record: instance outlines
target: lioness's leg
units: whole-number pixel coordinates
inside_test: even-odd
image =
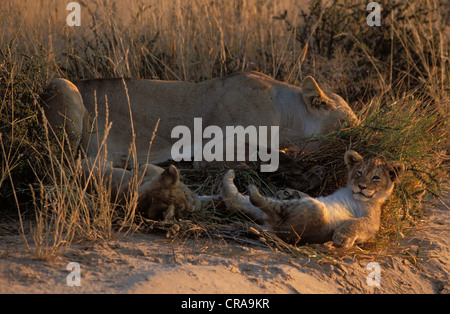
[[[46,118],[50,125],[55,131],[59,128],[63,128],[68,135],[72,148],[75,149],[79,146],[81,138],[88,131],[89,115],[85,107],[81,96],[76,86],[69,81],[64,79],[59,78],[52,80],[42,98],[43,102],[43,107]]]
[[[128,190],[130,181],[132,178],[132,172],[125,169],[112,167],[111,163],[104,162],[100,162],[94,157],[89,157],[82,160],[81,163],[82,170],[85,183],[100,185],[111,188],[111,199],[114,201],[119,201],[122,197],[124,193]]]
[[[238,210],[242,212],[257,222],[263,224],[266,215],[259,209],[253,205],[251,203],[248,196],[241,195],[237,189],[233,181],[235,177],[235,174],[233,170],[229,170],[224,176],[222,181],[221,190],[221,194],[224,201],[228,209]]]

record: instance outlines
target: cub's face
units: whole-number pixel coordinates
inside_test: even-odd
[[[378,158],[373,158],[365,160],[357,153],[353,151],[347,151],[344,158],[349,171],[348,184],[350,187],[356,200],[363,201],[377,200],[383,202],[391,195],[395,182],[398,182],[404,173],[405,167],[403,163],[399,162],[386,162]]]
[[[139,190],[139,196],[137,210],[143,213],[144,217],[154,220],[169,220],[186,216],[190,212],[192,211],[192,207],[187,200],[185,193],[179,188],[179,175],[177,169],[173,166],[171,166],[166,170],[157,178],[149,182],[143,183]]]

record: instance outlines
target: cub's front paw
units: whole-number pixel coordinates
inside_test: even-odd
[[[352,247],[356,239],[354,238],[356,237],[351,237],[339,231],[335,231],[335,232],[332,239],[335,244],[343,248],[348,248]]]
[[[286,188],[286,189],[278,191],[275,196],[278,199],[283,200],[298,199],[310,196],[305,193],[301,192],[297,190],[293,189]]]

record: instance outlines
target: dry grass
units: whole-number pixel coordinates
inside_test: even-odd
[[[112,239],[125,230],[132,230],[142,222],[134,217],[135,199],[129,198],[130,206],[121,206],[110,200],[110,188],[102,182],[83,182],[75,152],[68,150],[65,141],[55,142],[40,121],[39,96],[54,75],[74,80],[95,77],[134,77],[198,81],[249,69],[257,70],[292,84],[299,84],[306,75],[313,75],[324,86],[340,94],[349,102],[363,122],[354,128],[343,127],[340,131],[319,137],[325,144],[320,150],[309,153],[296,152],[291,154],[297,164],[305,169],[317,163],[326,168],[326,176],[320,186],[307,193],[314,195],[327,194],[344,184],[345,169],[341,157],[346,149],[352,148],[367,156],[379,155],[405,162],[409,171],[384,209],[382,229],[377,239],[352,252],[361,255],[391,252],[391,247],[424,215],[420,204],[426,195],[439,196],[439,181],[448,172],[449,40],[449,16],[445,4],[437,0],[421,1],[379,1],[382,7],[382,27],[367,27],[365,5],[353,0],[311,1],[310,5],[291,0],[183,1],[113,1],[78,1],[82,6],[82,27],[67,27],[65,3],[57,0],[23,1],[5,0],[0,9],[0,137],[2,152],[2,169],[0,173],[0,200],[3,208],[12,207],[23,213],[33,208],[32,248],[36,257],[43,258],[58,254],[74,241],[87,240],[95,241]],[[261,243],[290,253],[323,256],[336,254],[323,247],[286,245],[271,235],[255,233],[236,226],[244,220],[240,214],[223,212],[220,204],[208,204],[203,214],[178,222],[144,224],[145,228],[157,227],[177,239],[201,235]],[[197,171],[188,164],[179,164],[183,180],[200,194],[216,194],[223,171]],[[237,172],[237,183],[240,188],[254,182],[267,194],[272,194],[286,183],[278,177],[250,170]]]
[[[19,195],[14,187],[21,185],[14,182],[13,174],[15,165],[20,162],[7,154],[2,138],[0,138],[5,171],[5,178],[10,180],[15,203],[21,223],[23,237],[30,252],[36,259],[50,259],[66,251],[73,242],[86,241],[96,242],[112,240],[125,235],[129,232],[137,230],[138,226],[135,220],[135,212],[138,196],[137,191],[143,179],[135,173],[129,184],[130,191],[124,198],[119,201],[118,196],[114,197],[111,181],[107,175],[97,172],[98,168],[104,169],[111,165],[106,158],[107,152],[106,140],[100,145],[98,155],[92,159],[92,164],[82,165],[81,158],[69,147],[67,134],[55,134],[53,129],[49,129],[44,114],[42,118],[45,132],[43,148],[39,157],[33,159],[35,163],[29,166],[36,175],[34,184],[29,184],[29,192],[32,198],[32,205],[35,219],[27,219],[30,223],[29,232],[25,232],[22,209],[24,207],[21,203]],[[107,137],[108,127],[105,132]]]

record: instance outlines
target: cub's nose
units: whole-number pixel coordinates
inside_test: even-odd
[[[367,187],[367,186],[362,184],[358,184],[358,187],[362,190],[366,189]]]

